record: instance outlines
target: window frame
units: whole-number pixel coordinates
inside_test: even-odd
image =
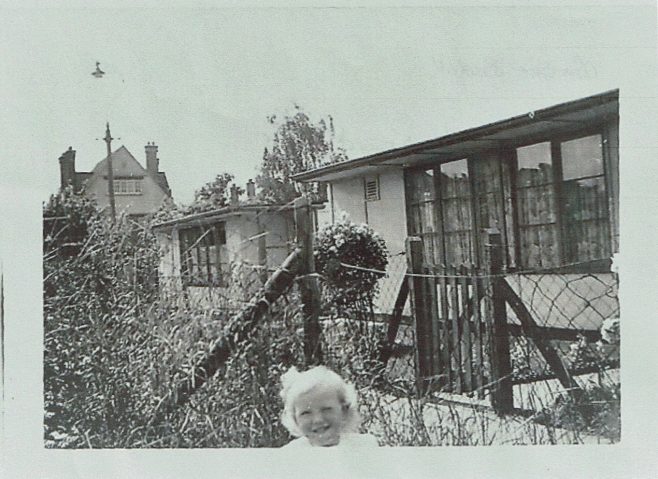
[[[561,145],[566,142],[599,134],[601,141],[602,174],[593,176],[602,178],[604,191],[605,219],[607,226],[605,251],[615,252],[613,216],[611,209],[611,199],[613,184],[611,158],[606,146],[611,136],[611,120],[607,119],[570,131],[549,131],[515,140],[507,141],[498,148],[493,148],[456,156],[405,168],[404,177],[408,233],[426,238],[429,234],[415,232],[413,209],[423,202],[413,202],[410,190],[415,184],[411,176],[427,170],[434,170],[434,198],[432,204],[434,219],[437,226],[434,234],[439,236],[436,242],[440,247],[439,256],[445,264],[445,231],[443,221],[444,212],[439,177],[441,165],[455,161],[467,159],[469,179],[471,186],[471,222],[473,234],[472,256],[475,262],[481,263],[482,259],[481,246],[484,240],[479,202],[483,193],[478,190],[473,164],[494,153],[498,164],[500,187],[497,193],[502,207],[502,218],[501,233],[506,244],[509,234],[513,234],[513,244],[506,248],[507,270],[511,272],[531,269],[525,264],[521,247],[521,238],[519,217],[520,213],[518,193],[518,166],[517,149],[539,143],[548,142],[550,146],[552,169],[552,181],[551,185],[555,208],[558,266],[536,268],[543,271],[576,272],[609,272],[610,260],[605,258],[589,260],[572,260],[568,262],[565,252],[565,242],[569,239],[565,228],[564,183],[580,179],[564,179]],[[506,198],[506,189],[505,182],[509,182],[509,198]],[[509,176],[505,178],[505,170]],[[511,225],[506,223],[511,220]]]
[[[552,183],[555,202],[556,227],[557,233],[558,265],[554,267],[538,268],[543,271],[570,272],[608,272],[610,267],[610,260],[605,258],[590,260],[575,260],[567,258],[565,251],[565,245],[568,240],[565,228],[564,194],[564,183],[574,179],[564,180],[561,144],[570,141],[600,134],[601,140],[601,155],[603,171],[602,175],[605,192],[605,206],[608,228],[607,243],[611,255],[614,250],[614,243],[612,237],[612,217],[610,206],[611,184],[609,158],[605,145],[609,140],[609,130],[608,123],[602,121],[568,132],[550,132],[525,139],[523,142],[511,142],[512,158],[512,180],[514,231],[516,243],[516,261],[517,267],[511,271],[532,269],[522,262],[522,257],[518,216],[520,212],[517,195],[518,187],[518,166],[517,149],[523,147],[545,142],[550,143],[551,158],[553,169]]]
[[[226,278],[227,271],[226,264],[226,225],[224,221],[210,224],[187,226],[178,229],[180,260],[180,276],[184,287],[225,287],[227,283]],[[214,258],[210,258],[209,249],[215,247]]]
[[[143,189],[142,184],[143,178],[137,177],[119,177],[113,179],[114,194],[118,196],[139,196],[143,195]]]

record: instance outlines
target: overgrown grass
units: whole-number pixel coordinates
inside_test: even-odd
[[[47,241],[44,253],[44,358],[45,446],[52,448],[148,448],[279,447],[291,439],[280,423],[279,377],[290,365],[304,367],[303,358],[301,307],[294,288],[273,307],[268,317],[248,340],[238,346],[226,364],[186,404],[161,418],[156,415],[160,402],[189,377],[193,365],[208,352],[211,344],[221,333],[231,311],[193,309],[179,297],[161,296],[154,275],[159,257],[157,245],[149,230],[124,220],[112,226],[103,221],[91,220],[82,246],[72,254],[63,254]],[[357,385],[361,397],[362,427],[377,436],[381,445],[408,446],[578,443],[591,434],[609,442],[619,438],[619,384],[603,385],[590,389],[578,404],[566,399],[545,404],[534,416],[501,418],[481,407],[457,405],[435,396],[417,397],[410,377],[394,376],[379,360],[379,348],[385,332],[381,325],[362,321],[327,320],[322,341],[326,364]]]

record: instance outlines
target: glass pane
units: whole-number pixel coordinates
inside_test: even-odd
[[[536,144],[517,148],[517,162],[518,166],[517,185],[521,187],[526,186],[541,185],[553,182],[552,160],[550,142],[544,142]]]
[[[411,222],[411,229],[410,234],[415,235],[420,234],[422,226],[421,221],[421,217],[420,210],[418,206],[410,206]]]
[[[500,173],[500,164],[498,158],[495,157],[485,158],[478,158],[473,163],[473,171],[477,197],[477,205],[479,209],[480,219],[479,228],[487,228],[496,227],[500,229],[504,236],[502,216],[503,212]]]
[[[559,262],[557,247],[557,230],[556,225],[540,225],[536,226],[527,226],[520,229],[520,241],[522,265],[527,268],[542,268],[558,266]]]
[[[478,158],[473,163],[473,167],[474,179],[477,192],[480,194],[500,191],[500,164],[498,158]]]
[[[446,250],[446,265],[459,265],[472,262],[471,258],[472,246],[472,237],[470,231],[460,231],[462,232],[448,233],[445,234]]]
[[[443,164],[440,166],[441,178],[442,198],[447,198],[461,196],[470,196],[470,183],[468,175],[467,160],[465,159]]]
[[[469,230],[472,228],[471,209],[470,199],[453,198],[443,201],[443,226],[445,232]]]
[[[567,223],[607,217],[607,198],[604,181],[604,177],[598,177],[566,182],[563,184],[565,221]]]
[[[603,177],[597,177],[565,182],[563,186],[564,195],[564,221],[565,249],[567,261],[572,262],[605,259],[610,256],[611,252],[606,191]]]
[[[468,173],[468,164],[466,158],[453,162],[442,164],[440,168],[441,176],[441,192],[442,218],[444,233],[446,264],[451,265],[456,265],[473,262],[473,231],[472,202],[470,181]]]
[[[567,242],[565,248],[566,257],[568,262],[582,262],[586,261],[606,259],[610,256],[609,225],[606,219],[571,224],[567,236]]]
[[[424,171],[414,171],[409,174],[410,182],[410,197],[412,202],[415,203],[422,201],[431,201],[435,199],[434,177],[434,173],[432,169],[429,169]]]
[[[561,147],[563,178],[565,180],[601,175],[603,174],[603,165],[602,144],[601,135],[593,135],[568,141],[561,143]]]
[[[408,173],[406,186],[408,190],[411,201],[409,208],[409,213],[411,220],[411,234],[420,236],[423,241],[424,253],[425,261],[432,263],[438,262],[439,253],[437,237],[437,233],[438,227],[435,220],[435,202],[434,169],[412,171]]]
[[[555,196],[551,185],[547,185],[531,188],[525,188],[518,190],[517,194],[518,198],[518,216],[520,225],[527,225],[552,223],[556,221],[555,204]]]
[[[216,243],[221,245],[226,244],[226,239],[225,226],[224,222],[216,225],[216,232],[217,236],[216,239],[217,239]]]
[[[198,245],[195,249],[195,255],[198,257],[199,267],[201,270],[205,271],[207,262],[207,247],[202,245]]]
[[[553,184],[553,173],[550,141],[517,148],[517,214],[519,230],[519,245],[522,268],[540,268],[553,267],[559,265],[559,259],[557,222],[557,208],[555,192]]]
[[[488,193],[484,195],[479,195],[480,221],[480,228],[498,228],[504,235],[502,216],[502,201],[499,194]]]
[[[434,203],[423,203],[418,206],[420,217],[420,227],[418,233],[432,233],[436,232],[435,218],[434,213]]]

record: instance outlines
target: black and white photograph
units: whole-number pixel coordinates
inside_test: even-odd
[[[655,357],[656,222],[658,218],[656,117],[657,11],[654,1],[552,2],[183,2],[1,2],[0,21],[3,154],[0,200],[0,332],[2,359],[2,466],[4,477],[405,477],[575,477],[652,477],[656,470]]]

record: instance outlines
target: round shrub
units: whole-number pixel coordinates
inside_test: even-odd
[[[366,297],[372,297],[376,292],[377,282],[382,277],[388,262],[388,254],[384,240],[371,228],[365,224],[356,224],[343,217],[340,221],[325,227],[317,234],[314,253],[315,257],[316,270],[324,277],[326,283],[334,292],[336,301],[346,303]],[[347,267],[343,265],[355,266],[362,269]]]

